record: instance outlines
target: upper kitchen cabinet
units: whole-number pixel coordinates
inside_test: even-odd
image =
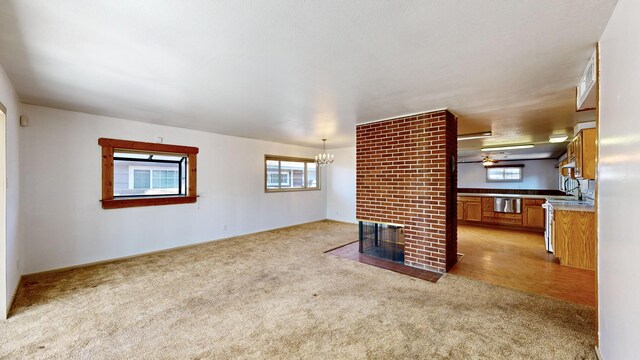
[[[564,166],[567,165],[569,161],[569,157],[567,155],[567,158],[566,158],[560,162],[558,166],[559,168],[559,175],[563,176],[565,177],[570,176],[569,169]]]
[[[575,162],[575,167],[573,173],[574,177],[580,179],[595,179],[596,165],[595,166],[596,154],[596,130],[592,128],[581,130],[568,145],[568,158],[570,162]]]

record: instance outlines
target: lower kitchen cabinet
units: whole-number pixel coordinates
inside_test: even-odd
[[[474,222],[478,222],[482,221],[482,205],[481,198],[477,197],[458,197],[457,208],[458,215],[458,220],[469,221]]]
[[[526,227],[533,228],[544,229],[545,225],[545,211],[542,205],[546,200],[539,199],[524,199],[523,214],[523,226]]]
[[[470,221],[482,221],[482,207],[480,202],[467,202],[465,205],[466,209],[465,214],[465,220]]]
[[[595,213],[586,211],[555,210],[553,218],[553,246],[555,256],[559,258],[561,265],[581,268],[595,270],[596,266],[596,236]]]
[[[522,226],[522,215],[520,214],[500,213],[490,212],[484,212],[482,221],[485,223],[491,224],[506,225],[520,227]]]
[[[477,224],[487,226],[504,227],[539,232],[543,232],[545,227],[545,212],[541,205],[546,201],[543,199],[523,199],[522,206],[522,213],[508,213],[494,212],[494,197],[476,197],[460,196],[457,204],[458,218],[462,223]]]

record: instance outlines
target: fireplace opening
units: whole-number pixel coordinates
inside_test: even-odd
[[[369,256],[375,257],[400,263],[404,263],[404,228],[398,225],[379,223],[364,221],[359,221],[359,252]]]

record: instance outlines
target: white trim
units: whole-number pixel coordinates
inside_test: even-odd
[[[595,350],[596,356],[598,360],[604,360],[604,359],[601,353],[600,352],[599,347],[597,346],[595,346]]]
[[[390,120],[407,117],[417,115],[435,112],[440,111],[447,111],[451,112],[454,116],[459,117],[453,112],[446,107],[444,108],[437,108],[439,109],[428,110],[412,113],[402,115],[398,115],[386,118],[374,120],[367,121],[359,123],[356,123],[356,127],[360,125],[363,125],[378,122]]]

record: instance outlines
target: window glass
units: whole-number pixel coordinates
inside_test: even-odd
[[[307,165],[307,187],[310,188],[315,188],[318,186],[317,177],[317,166],[315,162],[308,162]]]
[[[150,170],[133,170],[134,181],[133,182],[133,189],[149,189],[151,188],[150,177]]]
[[[523,178],[522,167],[490,167],[486,169],[487,173],[487,181],[506,182],[515,182],[522,181]]]
[[[179,195],[186,195],[186,165],[187,161],[186,157],[165,155],[160,155],[145,153],[127,153],[114,152],[114,197],[156,196]]]
[[[273,160],[266,160],[267,178],[267,189],[279,189],[279,161]]]
[[[265,161],[266,172],[265,177],[266,184],[265,185],[266,191],[300,190],[311,189],[319,189],[318,174],[318,169],[316,163],[311,159],[298,159],[283,157],[272,156],[268,155]]]
[[[280,161],[281,173],[281,188],[300,188],[304,187],[305,181],[305,162]]]

